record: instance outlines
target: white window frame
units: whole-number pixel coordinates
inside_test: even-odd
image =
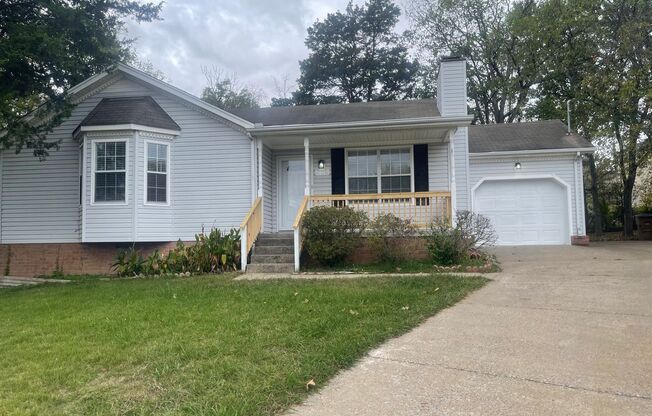
[[[91,163],[91,198],[90,205],[116,205],[123,206],[128,205],[129,201],[129,139],[125,138],[109,138],[105,139],[91,139],[90,141],[92,149],[91,154],[92,158]],[[125,175],[125,197],[124,201],[95,201],[95,193],[96,173],[101,172],[101,173],[122,172],[122,170],[108,171],[96,171],[97,153],[97,143],[118,143],[123,141],[125,144],[125,167],[124,171]]]
[[[143,169],[144,173],[143,178],[143,201],[144,205],[157,206],[170,206],[171,196],[171,142],[169,141],[146,139],[145,138],[143,150],[144,162]],[[147,195],[148,175],[148,144],[164,145],[167,147],[166,156],[166,202],[148,201]],[[151,173],[161,174],[163,172],[156,172],[152,171]]]
[[[410,192],[414,193],[414,168],[413,145],[398,145],[394,146],[371,147],[347,148],[345,150],[345,194],[350,195],[349,188],[349,151],[375,151],[377,158],[377,173],[376,171],[378,193],[380,194],[384,193],[382,189],[382,179],[380,157],[380,152],[383,150],[398,149],[405,150],[409,150],[410,158]],[[383,175],[386,176],[406,176],[404,175]]]

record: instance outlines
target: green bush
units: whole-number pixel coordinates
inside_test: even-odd
[[[495,243],[497,237],[494,229],[489,219],[483,215],[464,210],[457,211],[456,220],[456,225],[453,229],[446,222],[435,222],[431,224],[429,231],[426,235],[428,242],[428,249],[432,259],[438,265],[448,265],[459,264],[468,260],[471,254],[480,252],[483,247],[491,245]]]
[[[431,224],[429,232],[426,237],[428,241],[427,247],[430,255],[434,263],[438,265],[448,266],[458,264],[464,261],[467,257],[462,247],[459,230],[451,228],[447,223],[436,222]]]
[[[380,261],[387,261],[391,263],[398,263],[407,260],[415,249],[415,243],[416,229],[410,220],[404,220],[392,214],[383,214],[375,218],[369,225],[368,241],[371,248],[376,254]]]
[[[136,276],[141,274],[144,260],[140,252],[133,246],[126,250],[120,250],[117,255],[115,263],[112,266],[113,270],[120,276]]]
[[[332,266],[343,262],[353,249],[357,247],[368,222],[368,216],[363,212],[354,210],[348,207],[340,208],[319,206],[311,209],[303,216],[303,230],[304,246],[311,259],[324,266]]]
[[[236,270],[239,264],[240,250],[240,239],[239,230],[233,229],[226,233],[214,228],[209,234],[202,233],[195,236],[195,243],[191,245],[185,245],[182,241],[178,241],[176,247],[163,257],[157,249],[145,259],[133,246],[127,250],[121,250],[118,254],[112,269],[120,276],[125,276],[204,273],[215,273]]]

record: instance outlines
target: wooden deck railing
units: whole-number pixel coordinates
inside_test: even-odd
[[[240,227],[241,243],[241,270],[246,270],[248,255],[251,249],[262,229],[262,214],[263,210],[262,197],[258,197],[254,202],[250,210],[242,222]]]
[[[310,206],[329,206],[342,207],[346,206],[365,212],[371,220],[382,214],[392,214],[403,219],[409,219],[417,228],[424,228],[436,221],[451,222],[451,197],[450,192],[415,192],[413,193],[356,194],[334,195],[314,195],[310,197]]]
[[[294,264],[295,272],[298,272],[300,269],[300,258],[301,250],[303,245],[303,241],[301,231],[302,227],[303,217],[305,213],[308,209],[310,204],[310,197],[305,195],[300,205],[292,227],[294,236]]]

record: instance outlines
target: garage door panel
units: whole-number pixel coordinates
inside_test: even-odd
[[[552,179],[520,179],[516,180],[492,180],[483,182],[475,191],[474,210],[490,218],[498,235],[498,245],[567,244],[569,239],[569,226],[567,192],[561,184]]]

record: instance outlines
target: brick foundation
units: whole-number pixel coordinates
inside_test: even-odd
[[[40,243],[36,244],[0,244],[0,271],[3,275],[7,273],[14,276],[29,277],[41,275],[49,275],[59,270],[65,274],[112,274],[111,266],[114,262],[118,250],[130,247],[130,243]],[[166,254],[170,249],[175,248],[176,242],[162,242],[158,243],[139,243],[135,245],[145,257],[156,249]]]
[[[583,236],[573,235],[575,236],[571,236],[571,244],[573,245],[584,246],[588,246],[589,244],[589,236],[587,235]]]
[[[370,246],[367,238],[363,238],[360,246],[352,252],[347,261],[352,264],[371,264],[381,261],[378,255]],[[421,260],[429,258],[426,241],[422,238],[415,237],[415,238],[406,239],[402,244],[406,245],[406,249],[409,253],[409,258],[416,260]]]

